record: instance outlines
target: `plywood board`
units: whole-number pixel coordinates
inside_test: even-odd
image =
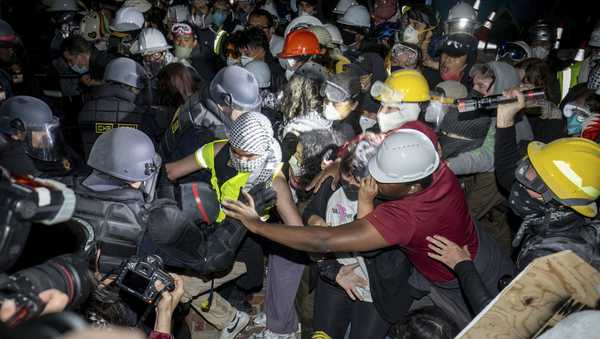
[[[557,307],[570,297],[572,297],[593,307],[598,301],[600,297],[597,287],[600,283],[600,273],[571,251],[564,251],[536,259],[529,265],[456,337],[464,339],[530,339],[552,316],[555,312]]]

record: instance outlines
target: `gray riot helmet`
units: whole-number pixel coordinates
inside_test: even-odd
[[[538,20],[528,31],[529,43],[538,41],[549,42],[554,42],[555,38],[555,30],[552,24],[542,20]]]
[[[257,80],[252,73],[240,66],[232,65],[221,69],[216,75],[211,82],[209,90],[211,99],[218,105],[229,107],[245,112],[257,109],[261,103],[261,98],[259,94],[259,88]]]
[[[258,83],[259,88],[264,89],[262,88],[267,88],[271,86],[271,72],[269,66],[264,61],[258,60],[253,60],[244,66],[244,68],[251,72],[254,76]]]
[[[49,106],[41,100],[30,96],[15,96],[5,101],[0,108],[0,132],[11,135],[20,133],[24,133],[27,154],[34,158],[45,161],[55,161],[59,159],[61,143],[60,140],[60,123],[58,118],[54,116]]]
[[[474,9],[470,4],[463,2],[459,2],[450,9],[449,13],[448,18],[445,24],[445,30],[446,34],[465,33],[469,34],[473,34],[479,26],[477,18],[477,14]]]
[[[106,67],[104,75],[104,81],[106,82],[110,81],[130,86],[139,89],[144,88],[147,78],[147,74],[144,68],[140,64],[129,58],[120,57],[111,61]]]
[[[156,152],[153,144],[150,138],[144,133],[136,129],[130,128],[122,127],[120,128],[115,128],[103,134],[97,139],[92,147],[87,164],[95,170],[99,172],[103,175],[118,179],[128,183],[135,182],[142,182],[144,191],[149,201],[153,199],[158,174],[162,161],[160,157]],[[83,183],[90,188],[94,186],[101,187],[101,176],[92,174]]]

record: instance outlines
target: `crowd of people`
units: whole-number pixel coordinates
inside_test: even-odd
[[[9,7],[3,7],[0,22],[0,166],[11,193],[4,193],[0,234],[0,336],[30,338],[190,338],[186,315],[195,311],[220,332],[220,339],[242,337],[248,325],[262,329],[250,337],[269,339],[308,338],[453,338],[535,258],[569,249],[600,270],[600,225],[596,203],[600,195],[600,22],[587,34],[588,42],[577,50],[561,48],[564,27],[537,17],[529,27],[519,27],[521,41],[489,41],[498,12],[480,13],[479,1],[452,3],[448,13],[439,13],[432,4],[389,0],[290,1],[268,0],[111,0],[101,1],[47,0],[32,5],[37,18],[47,26],[39,41],[12,28],[21,26]],[[30,206],[11,202],[25,197],[15,186],[32,187],[37,214],[49,211],[59,189],[63,197],[56,217],[35,217]],[[256,314],[251,297],[264,289],[264,311]],[[46,313],[68,317],[51,331]],[[50,267],[73,267],[73,271],[52,275]],[[33,221],[32,225],[15,229],[9,222]],[[54,288],[37,291],[29,286],[44,286],[46,279]]]

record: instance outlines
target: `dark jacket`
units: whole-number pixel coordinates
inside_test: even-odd
[[[379,313],[387,322],[394,323],[403,320],[409,309],[414,298],[418,298],[422,296],[421,292],[410,286],[408,280],[412,272],[412,265],[409,260],[399,247],[390,247],[385,249],[361,253],[366,262],[371,293],[374,304]],[[302,218],[306,221],[312,215],[325,216],[327,202],[332,193],[331,179],[322,184],[319,191],[304,212]],[[327,259],[318,262],[321,278],[335,286],[339,287],[335,279],[342,265],[335,259]]]
[[[85,103],[78,117],[86,160],[89,155],[93,144],[101,134],[113,128],[120,127],[130,127],[142,130],[148,134],[148,131],[144,131],[144,122],[146,113],[144,109],[135,104],[136,94],[129,90],[124,85],[116,84],[107,84],[97,88],[93,93],[91,99]]]

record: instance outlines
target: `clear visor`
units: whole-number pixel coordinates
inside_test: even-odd
[[[350,94],[344,89],[340,86],[330,81],[326,81],[321,87],[320,91],[320,95],[325,98],[331,102],[343,102],[351,99]]]
[[[404,93],[399,92],[388,86],[384,83],[380,81],[376,81],[372,86],[370,92],[372,97],[373,97],[377,100],[384,102],[387,105],[402,104],[404,97]]]
[[[54,117],[51,122],[40,125],[28,125],[25,132],[26,140],[26,150],[27,154],[34,158],[45,161],[56,161],[60,159],[61,149],[60,150],[61,143],[59,139],[60,137],[60,123],[58,118]]]
[[[153,163],[148,165],[146,171],[153,175],[143,183],[143,189],[145,196],[147,202],[152,202],[155,196],[156,187],[159,175],[159,173],[162,163],[162,159],[158,154],[154,154]]]
[[[473,34],[479,25],[477,22],[466,18],[461,18],[456,20],[450,21],[446,23],[446,33],[449,35],[457,33],[464,33]]]
[[[433,125],[435,130],[439,130],[441,124],[445,116],[448,112],[450,108],[450,104],[446,102],[453,99],[442,96],[433,96],[427,107],[425,113],[424,119]]]

